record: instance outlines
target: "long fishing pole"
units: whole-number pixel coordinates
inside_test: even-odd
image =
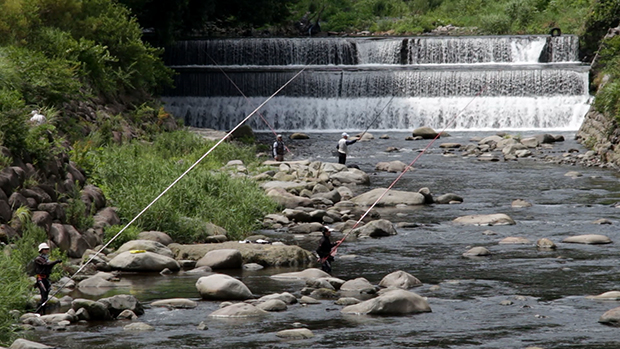
[[[452,125],[456,120],[483,91],[486,86],[485,84],[480,90],[452,119],[429,143],[414,159],[411,163],[406,166],[401,173],[372,204],[357,221],[351,229],[333,246],[329,255],[320,259],[321,263],[325,262],[329,256],[333,256],[337,253],[337,248],[341,245],[348,236],[360,223],[377,204],[414,164],[430,147],[448,127]]]
[[[254,107],[254,105],[244,93],[238,86],[221,67],[205,50],[205,53],[207,56],[216,66],[231,83],[244,98],[247,103],[252,107]],[[267,120],[263,116],[261,112],[257,112],[260,117],[263,121],[270,129],[275,136],[277,136],[277,133]],[[285,144],[284,146],[287,152],[292,153],[288,147]],[[316,58],[306,64],[309,65],[314,62]]]
[[[363,135],[367,132],[377,119],[392,101],[394,99],[395,95],[393,95],[388,102],[384,106],[376,115],[371,122],[359,137],[360,141],[362,139]]]
[[[150,203],[128,223],[113,237],[93,255],[59,288],[53,293],[34,311],[37,312],[46,305],[49,300],[68,284],[69,280],[73,279],[78,274],[112,242],[117,238],[133,223],[140,217],[155,203],[177,183],[194,168],[216,148],[223,142],[261,108],[287,86],[303,72],[304,72],[309,65],[309,63],[291,78],[268,98],[250,113],[202,156],[182,174],[175,180]]]

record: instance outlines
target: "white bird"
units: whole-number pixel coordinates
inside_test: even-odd
[[[46,122],[47,121],[45,116],[41,114],[40,114],[38,110],[33,110],[31,113],[32,117],[31,115],[30,122],[31,122],[37,125],[40,125]]]

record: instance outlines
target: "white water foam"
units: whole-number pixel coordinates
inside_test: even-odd
[[[377,130],[409,130],[422,126],[429,126],[439,130],[446,128],[450,130],[524,130],[547,129],[574,131],[580,127],[590,103],[590,96],[531,97],[463,97],[429,98],[420,97],[394,98],[381,114],[373,125],[368,125],[391,99],[386,97],[376,98],[356,98],[352,99],[275,97],[259,111],[275,130],[297,131],[308,131],[354,129],[364,129],[369,126]],[[250,103],[239,97],[165,97],[165,109],[176,117],[184,119],[186,125],[190,126],[223,130],[231,129],[266,99],[258,97],[250,98]],[[254,130],[269,130],[268,126],[256,115],[247,122]]]

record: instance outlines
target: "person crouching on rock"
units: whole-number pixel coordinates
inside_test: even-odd
[[[334,258],[331,254],[332,249],[337,243],[331,243],[330,238],[331,234],[331,230],[327,226],[323,226],[321,229],[323,236],[319,241],[319,245],[316,251],[319,256],[321,264],[321,269],[326,272],[331,274],[332,269],[331,262],[333,262]]]
[[[38,248],[40,254],[35,258],[34,263],[36,278],[36,286],[39,290],[41,295],[41,299],[37,309],[41,315],[45,315],[46,302],[51,288],[51,284],[49,280],[49,276],[54,266],[62,261],[61,260],[49,261],[50,246],[46,243],[41,243]]]

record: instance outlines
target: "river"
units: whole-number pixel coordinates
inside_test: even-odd
[[[140,320],[156,328],[153,332],[124,332],[125,321],[72,325],[64,332],[38,328],[34,333],[35,340],[63,348],[306,348],[525,348],[529,346],[544,348],[617,349],[620,345],[618,329],[597,323],[604,311],[620,306],[620,302],[591,300],[584,297],[618,289],[618,257],[620,250],[616,201],[620,202],[618,171],[606,168],[575,166],[545,161],[544,155],[559,159],[570,150],[584,154],[586,149],[574,141],[574,131],[522,130],[517,132],[522,137],[543,133],[562,134],[566,140],[536,151],[534,157],[510,161],[489,162],[462,156],[459,150],[447,155],[439,146],[442,142],[469,143],[470,138],[495,133],[478,131],[450,131],[451,137],[440,138],[414,165],[415,170],[404,175],[393,189],[414,191],[427,186],[435,196],[453,192],[465,199],[462,204],[421,206],[395,210],[378,210],[393,222],[417,223],[416,228],[399,228],[396,236],[347,242],[342,245],[334,263],[334,276],[344,279],[363,277],[375,284],[392,271],[403,270],[417,277],[425,285],[411,290],[428,299],[433,312],[413,315],[377,317],[343,315],[333,300],[324,300],[318,305],[290,305],[287,311],[270,314],[261,319],[225,320],[207,316],[219,307],[219,302],[201,301],[194,285],[198,276],[174,275],[122,275],[131,286],[105,294],[130,293],[146,304],[157,299],[183,297],[198,300],[198,307],[190,310],[169,310],[165,308],[147,308]],[[353,187],[355,194],[377,187],[385,187],[396,178],[396,174],[374,171],[376,162],[398,160],[409,164],[430,141],[404,141],[408,133],[373,131],[376,139],[352,145],[348,164],[356,164],[371,176],[371,187]],[[257,297],[277,292],[290,292],[299,297],[304,283],[276,281],[269,275],[296,270],[289,268],[267,268],[259,271],[232,271],[227,273],[241,279]],[[309,132],[310,139],[286,142],[295,158],[337,162],[330,154],[340,134],[326,132]],[[462,215],[506,213],[518,223],[511,226],[456,226],[451,220]],[[590,233],[607,235],[615,243],[604,245],[567,244],[560,241],[569,236]],[[275,332],[292,328],[296,321],[311,329],[315,337],[304,340],[284,340],[276,337]],[[313,250],[317,240],[296,238],[285,231],[263,230],[271,238]],[[486,258],[466,259],[461,254],[474,246],[485,246],[493,255]],[[559,247],[553,251],[537,250],[536,239],[550,238]],[[530,244],[513,245],[497,244],[508,235],[530,239]],[[511,208],[514,199],[522,199],[534,204],[528,208]],[[579,171],[582,177],[565,177],[568,171]],[[385,153],[388,146],[400,148],[401,152]],[[269,134],[258,134],[265,143],[272,141]],[[591,222],[604,218],[613,224],[595,224]],[[197,325],[204,320],[207,330],[198,330]],[[386,132],[390,139],[377,139]]]

